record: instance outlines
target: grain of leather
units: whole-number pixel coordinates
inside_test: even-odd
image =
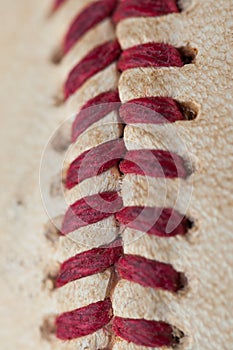
[[[117,37],[123,49],[149,41],[164,41],[177,47],[189,44],[199,50],[195,64],[177,68],[155,69],[151,68],[135,69],[121,75],[119,87],[120,98],[123,102],[148,95],[168,95],[179,101],[192,101],[201,108],[197,119],[188,123],[177,122],[175,129],[187,148],[196,171],[185,183],[175,180],[168,180],[167,206],[175,203],[177,210],[184,210],[189,199],[189,189],[194,186],[187,214],[197,219],[197,228],[185,239],[177,237],[162,241],[157,237],[145,235],[130,229],[124,231],[123,238],[126,242],[138,235],[140,239],[125,245],[125,253],[139,255],[171,264],[175,269],[185,273],[189,281],[188,292],[177,296],[165,291],[157,291],[123,280],[117,285],[113,297],[114,314],[120,317],[158,319],[183,329],[188,336],[182,349],[229,349],[232,343],[230,302],[233,298],[232,291],[231,215],[232,159],[231,117],[233,112],[231,101],[232,42],[231,1],[223,0],[217,2],[193,0],[192,4],[185,12],[158,18],[129,18],[117,26]],[[114,33],[108,21],[99,25],[95,36],[93,31],[84,36],[60,66],[53,67],[49,60],[52,51],[51,40],[55,45],[59,43],[74,15],[91,1],[69,1],[60,8],[57,16],[48,21],[49,3],[44,0],[38,3],[27,0],[16,2],[12,0],[0,3],[4,15],[3,26],[7,31],[0,37],[3,47],[1,72],[4,89],[2,96],[2,152],[4,166],[1,177],[3,187],[2,208],[7,212],[2,219],[1,250],[2,273],[1,304],[1,343],[5,349],[61,349],[70,350],[87,348],[93,350],[105,348],[108,343],[108,338],[103,330],[65,344],[53,338],[47,341],[39,330],[45,315],[69,311],[104,299],[108,287],[109,271],[77,281],[54,292],[43,285],[42,281],[55,262],[87,250],[82,244],[74,246],[71,240],[52,243],[45,239],[44,227],[47,217],[41,204],[38,182],[38,170],[41,153],[51,133],[66,116],[77,112],[82,105],[97,94],[118,87],[118,74],[114,64],[87,81],[67,104],[58,108],[53,105],[53,97],[58,91],[68,71],[72,68],[76,51],[80,52],[80,59],[94,46],[114,38]],[[124,204],[158,206],[164,203],[161,182],[151,177],[147,183],[142,176],[126,175],[121,187]],[[136,138],[138,147],[171,150],[182,156],[186,153],[176,140],[164,140],[161,128],[143,125],[141,129],[128,125],[124,132],[127,149],[134,149]],[[121,135],[121,128],[103,129],[101,134],[93,131],[77,144],[77,154]],[[133,345],[116,339],[113,350],[146,350],[157,349]],[[179,184],[185,189],[176,201]],[[164,131],[169,134],[174,130],[170,124]],[[48,169],[49,176],[54,177],[53,169]],[[101,227],[114,225],[108,221]],[[85,191],[90,194],[90,182]]]

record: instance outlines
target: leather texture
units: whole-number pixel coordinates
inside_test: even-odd
[[[130,18],[118,24],[116,31],[109,20],[105,20],[87,33],[72,49],[60,64],[54,65],[52,59],[72,18],[91,1],[87,0],[70,0],[54,15],[49,15],[50,8],[47,0],[36,2],[28,0],[6,1],[0,0],[3,30],[0,35],[1,52],[1,144],[2,162],[1,183],[3,187],[1,198],[2,211],[0,241],[1,283],[0,327],[1,343],[5,350],[50,349],[63,350],[91,350],[104,349],[109,343],[109,334],[103,330],[82,338],[68,342],[61,342],[52,334],[54,315],[104,299],[109,287],[110,271],[75,281],[55,291],[51,278],[57,271],[59,262],[117,236],[118,229],[112,216],[98,224],[93,224],[59,239],[53,226],[49,221],[48,216],[59,226],[66,204],[97,191],[120,190],[125,205],[172,206],[193,218],[195,225],[186,237],[175,237],[165,241],[131,229],[123,231],[125,252],[169,263],[186,274],[189,282],[186,290],[178,295],[143,287],[131,282],[121,280],[114,289],[113,300],[114,315],[122,317],[163,320],[183,330],[186,335],[179,350],[197,350],[230,349],[233,343],[231,302],[233,298],[232,211],[232,124],[233,110],[232,99],[232,7],[232,0],[180,0],[184,12],[156,18]],[[198,114],[195,120],[163,126],[147,125],[127,126],[123,132],[127,149],[163,149],[173,151],[184,157],[193,173],[187,180],[170,180],[147,178],[137,175],[128,175],[119,182],[119,173],[116,167],[93,179],[88,179],[63,194],[60,184],[59,164],[65,162],[65,169],[72,160],[86,150],[119,136],[123,133],[113,112],[77,140],[73,148],[66,154],[71,122],[84,103],[98,94],[118,87],[122,102],[139,97],[159,95],[172,97],[195,108]],[[135,45],[152,41],[169,43],[177,47],[187,46],[197,54],[193,63],[180,68],[138,68],[119,74],[114,63],[90,79],[65,104],[61,104],[62,84],[73,65],[95,46],[117,37],[124,50]],[[112,346],[112,350],[152,350],[152,348],[137,346],[116,338]],[[47,215],[41,200],[46,196]],[[43,152],[47,143],[46,157]],[[42,173],[39,186],[39,172]]]

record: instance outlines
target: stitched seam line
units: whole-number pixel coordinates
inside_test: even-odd
[[[185,279],[183,274],[174,270],[171,265],[131,255],[124,255],[122,246],[115,246],[114,241],[110,246],[102,248],[100,247],[73,257],[62,264],[60,274],[57,278],[57,288],[73,280],[94,274],[112,267],[112,276],[109,289],[105,300],[58,316],[56,321],[58,337],[62,339],[71,339],[92,333],[108,324],[113,316],[111,302],[111,297],[119,276],[146,286],[161,288],[175,292],[184,287]],[[165,67],[174,66],[181,67],[186,63],[179,51],[170,45],[158,43],[149,43],[135,46],[121,53],[119,44],[116,40],[95,48],[80,62],[71,71],[65,85],[64,93],[65,99],[78,90],[86,80],[116,60],[118,69],[122,71],[138,67]],[[160,150],[149,150],[127,151],[123,149],[113,163],[106,164],[97,175],[107,170],[112,166],[117,166],[122,174],[130,173],[157,177],[164,176],[170,178],[180,177],[184,178],[188,176],[182,158],[174,154]],[[113,333],[138,345],[151,346],[175,346],[180,340],[173,334],[177,333],[172,326],[162,322],[142,320],[125,319],[118,317],[113,317]],[[149,106],[150,110],[146,116],[148,123],[161,123],[161,114],[168,114],[171,122],[185,119],[177,102],[169,98],[148,97],[148,98],[134,100],[120,106],[120,115],[124,123],[135,122],[141,122],[140,106]],[[62,231],[66,234],[77,228],[102,220],[109,215],[100,210],[86,207],[85,198],[71,205],[66,214]],[[170,214],[171,208],[146,208],[134,207],[122,208],[123,205],[117,193],[106,192],[99,195],[110,203],[111,213],[115,213],[116,222],[127,227],[131,227],[129,217],[134,218],[138,211],[151,215],[151,210],[162,210],[164,224]],[[67,176],[66,187],[71,188],[86,178],[90,178],[93,174],[87,172],[81,179],[75,179],[75,171],[78,171],[78,162],[82,163],[86,157],[90,162],[93,149],[84,153],[70,165]],[[134,17],[136,13],[140,13],[140,9],[133,7],[136,2],[131,0],[131,11],[120,2],[119,6],[112,17],[116,23],[127,17]],[[142,6],[141,13],[145,16],[156,16],[180,11],[173,1],[167,0],[161,14],[161,6],[148,12]],[[142,274],[137,274],[141,267],[151,269],[152,273],[162,276],[165,280],[152,279]],[[163,236],[162,223],[152,231],[138,222],[135,228],[142,227],[144,232]],[[88,266],[98,253],[103,260],[98,268],[93,266]],[[153,157],[158,161],[163,170],[161,174],[158,169],[148,167],[148,163],[153,163]],[[173,234],[185,234],[190,224],[187,218],[184,218],[183,231]],[[78,25],[77,20],[81,21],[82,15],[92,8],[93,3],[79,15],[73,25]],[[104,151],[104,147],[120,140],[111,141],[106,145],[100,145],[93,151]],[[97,67],[86,74],[87,66],[96,61]],[[79,135],[76,130],[78,123],[73,124],[73,142]],[[54,11],[66,1],[57,0],[54,5]],[[82,267],[84,272],[74,273],[79,263]],[[136,331],[140,329],[144,331],[145,340]],[[72,46],[68,43],[64,50],[65,54]],[[98,202],[96,196],[92,196],[91,200],[93,203]],[[104,1],[96,1],[96,5],[103,5]],[[105,14],[99,16],[99,22],[105,18]],[[71,271],[72,278],[65,280]],[[92,25],[98,23],[97,19],[93,19]],[[112,9],[106,12],[106,16],[113,12]],[[86,222],[88,215],[92,220]],[[82,36],[76,35],[76,41]],[[92,318],[92,326],[89,322],[90,317]],[[115,202],[112,208],[110,202]],[[66,39],[72,31],[71,28]],[[116,242],[120,242],[119,236]],[[87,26],[86,30],[92,28]],[[99,58],[101,63],[97,63]],[[101,118],[101,113],[97,118]],[[112,53],[108,55],[112,49]],[[104,59],[100,56],[104,55]]]

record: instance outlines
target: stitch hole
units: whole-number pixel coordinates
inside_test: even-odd
[[[58,216],[54,218],[53,218],[46,223],[48,224],[45,224],[44,233],[45,238],[50,242],[53,246],[57,244],[60,236],[60,232],[59,228],[61,227],[61,223],[63,219],[63,216]]]
[[[55,290],[56,288],[56,278],[59,270],[59,266],[57,265],[58,266],[54,266],[53,271],[51,271],[47,273],[46,274],[42,281],[42,287],[43,289],[51,292]]]
[[[173,330],[174,344],[174,349],[178,349],[179,347],[182,343],[182,341],[185,336],[184,332],[177,328],[173,326]]]
[[[200,106],[197,104],[196,103],[187,101],[188,102],[182,102],[178,101],[179,104],[182,111],[182,113],[186,119],[186,120],[190,121],[196,119],[198,116],[200,112]]]
[[[187,226],[185,227],[187,227],[187,231],[190,231],[194,229],[195,225],[194,219],[192,218],[188,218],[187,222]]]
[[[61,49],[60,47],[55,49],[54,50],[50,58],[51,63],[54,65],[59,65],[61,63],[63,56],[63,54]]]
[[[71,129],[69,124],[64,124],[56,133],[52,139],[51,141],[51,145],[53,150],[58,153],[61,153],[66,152],[70,144],[70,139]]]
[[[188,229],[186,237],[187,241],[191,244],[196,243],[199,237],[200,231],[200,223],[198,219],[191,217],[193,218],[189,218],[190,223],[190,227]]]
[[[180,277],[179,286],[178,293],[182,293],[186,291],[188,287],[188,280],[184,273],[180,273]]]
[[[199,221],[196,217],[192,216],[188,216],[189,223],[188,228],[189,233],[196,232],[199,228]]]
[[[55,320],[56,316],[54,315],[48,315],[43,321],[41,326],[40,327],[40,331],[42,339],[46,340],[47,341],[52,341],[56,333],[55,324]]]
[[[178,2],[178,7],[182,13],[183,12],[186,11],[193,7],[193,0],[180,0],[176,1]]]
[[[177,49],[179,52],[185,65],[195,63],[195,60],[198,53],[198,49],[196,48],[191,47],[190,45],[186,45],[178,48]]]
[[[186,178],[190,177],[193,174],[197,171],[197,168],[196,163],[194,158],[193,160],[190,156],[189,158],[184,157],[184,166],[186,170],[187,173]]]
[[[49,193],[52,199],[53,198],[63,198],[63,189],[62,184],[63,186],[62,175],[60,174],[56,174],[52,179],[50,185]]]
[[[61,107],[64,103],[65,102],[62,89],[58,90],[60,91],[57,91],[52,98],[53,98],[53,105],[56,109],[57,108]]]

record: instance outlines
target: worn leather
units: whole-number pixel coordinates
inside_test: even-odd
[[[54,291],[50,277],[57,271],[59,263],[72,256],[102,242],[95,234],[111,228],[108,238],[116,236],[118,231],[113,218],[71,234],[59,240],[49,218],[59,227],[65,205],[96,190],[121,189],[124,205],[173,206],[193,218],[195,225],[186,238],[177,237],[167,240],[149,236],[137,231],[128,229],[123,232],[126,253],[137,254],[173,264],[175,268],[185,272],[188,279],[188,288],[176,296],[167,292],[154,290],[121,280],[116,287],[113,296],[114,314],[118,316],[164,320],[183,330],[186,336],[179,348],[183,350],[197,350],[230,349],[232,345],[232,315],[230,304],[233,298],[232,253],[232,135],[232,123],[233,109],[231,98],[232,90],[232,0],[181,1],[184,12],[159,18],[136,18],[126,20],[118,25],[116,34],[123,48],[150,41],[164,41],[179,47],[189,44],[191,48],[197,49],[197,55],[193,63],[182,68],[136,69],[124,72],[120,78],[114,64],[87,81],[77,93],[65,104],[61,104],[62,83],[75,61],[80,59],[93,47],[115,37],[114,29],[109,21],[105,21],[86,34],[70,52],[61,64],[53,65],[52,58],[70,21],[89,1],[70,0],[53,16],[49,15],[49,1],[33,2],[29,0],[13,1],[0,0],[0,9],[3,14],[0,41],[2,47],[1,58],[1,144],[2,162],[1,183],[3,187],[1,198],[2,211],[0,241],[1,282],[0,330],[2,347],[6,350],[48,349],[65,350],[83,349],[96,350],[105,348],[110,340],[108,334],[101,330],[89,336],[65,343],[55,339],[53,332],[54,316],[59,312],[68,311],[103,299],[107,293],[110,275],[109,271],[77,281]],[[89,99],[103,92],[118,87],[123,102],[138,97],[158,95],[168,95],[182,102],[191,103],[198,112],[197,119],[163,127],[149,125],[127,126],[123,132],[127,149],[147,148],[172,150],[184,157],[193,173],[187,180],[161,180],[130,175],[119,181],[119,174],[115,168],[98,178],[88,180],[71,191],[63,193],[59,184],[61,177],[59,164],[68,163],[85,150],[121,135],[122,129],[115,124],[114,116],[107,116],[104,127],[100,122],[78,142],[66,157],[66,148],[71,122],[82,105]],[[152,350],[115,338],[112,350]],[[41,190],[46,203],[46,214],[41,197]],[[82,234],[87,234],[87,241],[81,241]],[[39,186],[39,174],[42,168],[41,182]],[[46,157],[42,152],[47,144]],[[54,138],[50,137],[59,126]],[[68,118],[66,125],[60,125]]]

